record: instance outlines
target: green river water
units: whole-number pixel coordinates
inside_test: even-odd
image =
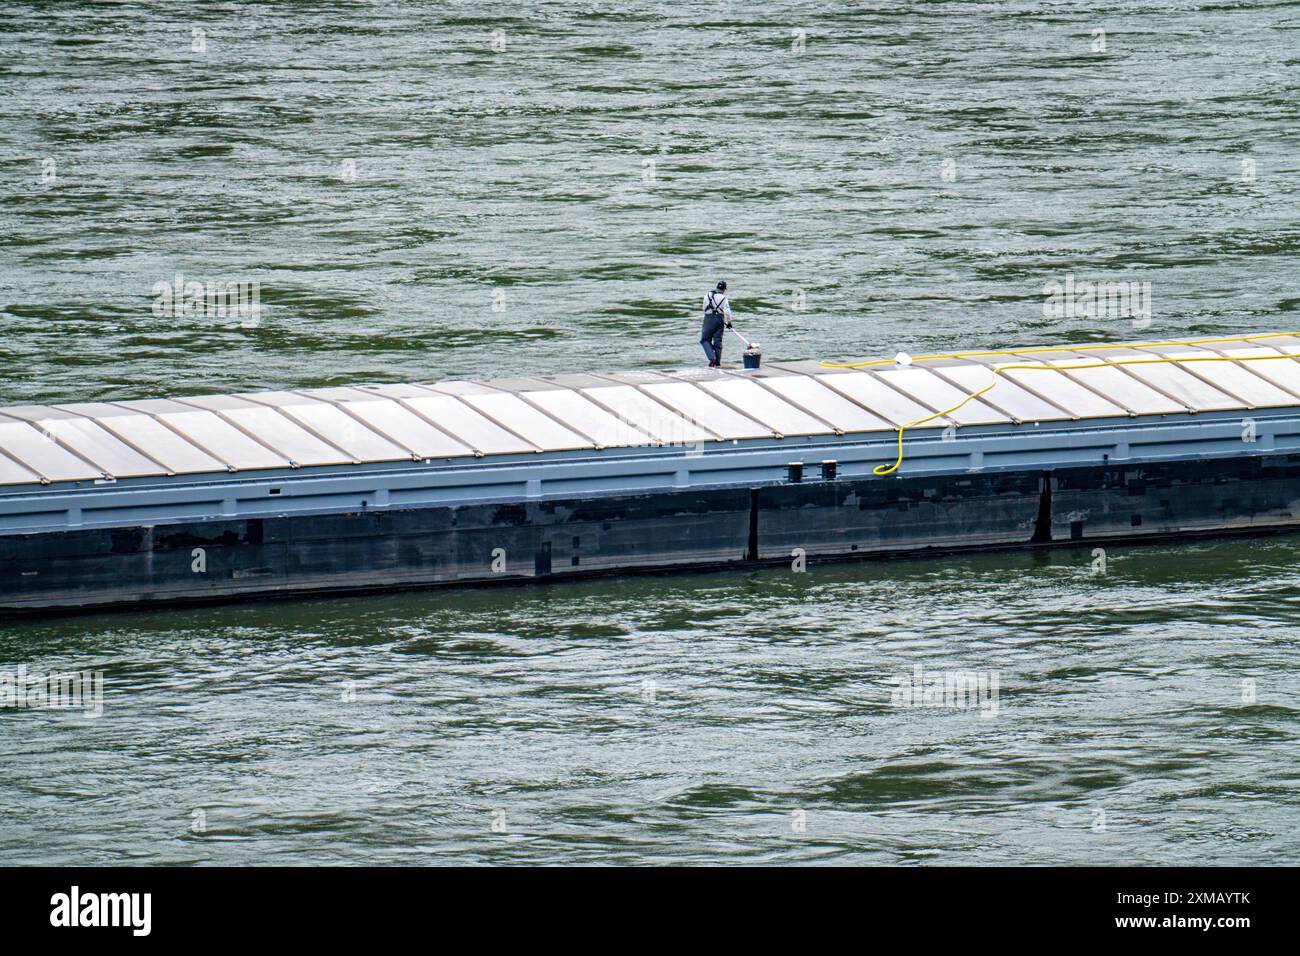
[[[1300,329],[1300,4],[1292,2],[500,3],[9,3],[0,11],[0,404],[700,364],[698,299],[718,277],[729,280],[738,326],[774,360]],[[1108,548],[1104,573],[1088,547],[711,573],[0,623],[0,670],[104,671],[104,715],[0,708],[0,863],[569,863],[1280,864],[1300,861],[1300,535]],[[175,278],[260,282],[261,321],[154,315],[154,285]],[[1067,278],[1150,282],[1152,319],[1044,316],[1042,286]],[[996,710],[893,706],[890,691],[916,669],[996,674]]]

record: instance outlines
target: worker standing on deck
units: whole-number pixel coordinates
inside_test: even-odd
[[[732,312],[726,292],[728,284],[724,281],[719,281],[714,289],[706,294],[703,305],[704,317],[700,341],[711,367],[720,367],[724,329],[732,327]]]

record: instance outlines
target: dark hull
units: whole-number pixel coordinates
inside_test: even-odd
[[[448,585],[477,585],[624,572],[710,568],[806,559],[830,559],[1092,541],[1135,540],[1207,533],[1285,530],[1300,524],[1300,455],[1193,462],[923,478],[845,480],[595,498],[211,521],[111,529],[0,535],[0,611],[5,617],[158,604],[189,604],[279,596],[346,593]]]

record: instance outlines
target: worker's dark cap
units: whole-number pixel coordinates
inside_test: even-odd
[[[727,286],[726,281],[719,281],[717,284],[717,290],[726,290]]]

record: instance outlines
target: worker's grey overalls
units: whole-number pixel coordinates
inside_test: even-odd
[[[713,293],[709,293],[708,304],[705,310],[700,342],[711,365],[720,364],[725,325],[725,319],[723,314],[713,308]]]

